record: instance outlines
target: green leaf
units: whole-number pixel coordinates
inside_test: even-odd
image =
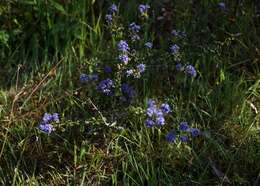
[[[56,2],[52,1],[51,2],[52,6],[59,11],[64,14],[67,14],[63,6]]]

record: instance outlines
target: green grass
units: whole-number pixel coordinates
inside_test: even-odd
[[[104,22],[104,16],[111,2],[95,1],[61,1],[22,0],[16,1],[0,2],[0,75],[0,185],[260,185],[260,67],[259,63],[260,53],[260,30],[257,11],[259,7],[257,1],[237,1],[227,2],[228,10],[225,14],[217,9],[217,1],[211,0],[165,3],[150,3],[152,10],[148,21],[138,19],[138,1],[121,2],[119,8],[118,27],[110,34]],[[134,46],[138,52],[133,58],[133,62],[143,62],[147,64],[147,70],[139,80],[131,80],[131,84],[136,88],[138,96],[129,104],[123,103],[116,98],[105,97],[97,93],[94,84],[89,86],[81,84],[78,79],[81,72],[89,73],[98,72],[101,78],[105,78],[101,68],[106,64],[112,65],[113,71],[117,69],[117,59],[116,42],[127,36],[122,27],[134,21],[145,25],[144,40]],[[182,47],[182,61],[192,64],[196,67],[198,74],[196,78],[187,78],[184,74],[176,72],[172,57],[166,52],[169,47],[169,31],[174,28],[187,31],[187,39],[177,41]],[[144,124],[146,102],[148,98],[153,98],[160,102],[167,101],[173,109],[167,119],[170,123],[161,128],[147,128]],[[186,119],[192,126],[200,128],[203,134],[187,143],[174,142],[170,143],[165,140],[165,134],[176,124]],[[49,135],[39,131],[36,127],[45,112],[56,112],[60,114],[60,122],[55,125],[56,131]],[[156,47],[150,52],[142,47],[144,42],[152,38]],[[163,15],[161,7],[166,7],[168,18],[160,21],[157,17]],[[120,75],[115,74],[110,77],[124,80]]]

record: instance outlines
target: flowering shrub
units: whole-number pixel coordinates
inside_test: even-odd
[[[102,71],[95,69],[98,73],[80,74],[79,79],[81,83],[86,83],[87,86],[96,86],[96,91],[100,93],[100,96],[108,96],[120,98],[118,100],[130,102],[133,98],[138,97],[138,92],[132,84],[135,84],[136,79],[141,79],[146,72],[150,73],[148,68],[150,67],[149,58],[153,53],[157,52],[151,39],[145,42],[143,38],[141,30],[145,20],[144,17],[148,18],[148,11],[151,7],[147,4],[140,4],[138,8],[142,20],[142,24],[135,22],[128,23],[125,27],[119,22],[119,18],[116,22],[114,18],[118,17],[118,9],[117,5],[113,4],[108,9],[106,16],[105,14],[104,20],[108,26],[107,28],[115,40],[115,48],[113,52],[117,55],[116,60],[109,65],[105,64],[102,68]],[[172,36],[171,40],[172,45],[168,46],[168,50],[160,51],[162,59],[168,56],[170,63],[175,63],[175,69],[180,72],[182,72],[191,78],[196,77],[197,72],[193,65],[181,62],[183,56],[185,55],[181,49],[182,40],[186,38],[186,34],[184,31],[176,30],[172,30],[171,34]],[[170,106],[167,102],[159,104],[154,99],[149,99],[147,105],[146,112],[146,118],[144,122],[147,127],[164,126],[169,125],[172,121],[169,120],[167,116],[172,115]],[[187,122],[181,122],[178,127],[170,130],[166,136],[166,141],[174,141],[178,139],[182,142],[186,142],[190,139],[199,135],[200,133],[199,129],[195,128],[190,128]],[[49,133],[55,129],[53,127],[49,122],[56,120],[54,116],[46,114],[43,118],[43,122],[38,126],[41,130]],[[113,35],[113,30],[121,30],[126,30],[117,36]],[[93,90],[93,87],[89,88]],[[157,48],[161,46],[158,45]]]

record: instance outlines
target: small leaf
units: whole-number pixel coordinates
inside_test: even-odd
[[[51,3],[55,9],[56,9],[61,12],[61,13],[66,14],[66,12],[62,5],[59,4],[59,3],[52,1],[51,2]]]

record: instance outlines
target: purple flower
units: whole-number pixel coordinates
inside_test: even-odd
[[[140,31],[141,27],[135,23],[134,22],[130,24],[129,27],[129,28],[132,32],[137,33]]]
[[[223,11],[227,10],[226,9],[226,4],[223,2],[219,2],[218,5],[219,9]]]
[[[122,62],[126,64],[127,62],[128,64],[129,59],[128,55],[124,54],[120,54],[122,55],[119,55],[118,59]]]
[[[45,113],[42,119],[43,123],[50,123],[48,122],[52,121],[53,118],[51,114],[47,113]]]
[[[46,123],[40,123],[38,127],[40,130],[44,132],[50,134],[53,130],[54,132],[54,128],[53,125]]]
[[[177,63],[179,64],[175,64],[177,65],[175,66],[177,71],[182,71],[182,64],[181,63]]]
[[[124,95],[128,98],[131,98],[135,96],[135,92],[132,86],[127,85],[129,84],[123,83],[121,86],[121,90]]]
[[[147,5],[141,4],[140,4],[138,8],[140,13],[143,14],[145,14],[148,10],[150,7],[150,6],[146,4]]]
[[[155,113],[156,117],[163,117],[163,111],[162,110],[157,108]]]
[[[146,47],[150,49],[153,47],[153,43],[151,42],[147,42],[143,45]]]
[[[59,114],[57,113],[53,113],[52,116],[52,120],[56,122],[60,121],[59,120]]]
[[[153,120],[148,118],[148,119],[145,120],[145,124],[147,127],[151,127],[155,124]]]
[[[163,116],[159,117],[157,117],[156,120],[156,124],[159,125],[164,125],[165,124],[165,120]]]
[[[83,83],[88,81],[89,79],[89,77],[85,74],[81,74],[79,79],[81,79],[79,80]]]
[[[162,105],[161,103],[160,109],[161,109],[163,113],[169,113],[170,111],[170,107],[167,103],[163,103]]]
[[[192,136],[195,137],[199,135],[200,135],[200,130],[196,128],[191,128],[190,131]]]
[[[97,89],[98,91],[104,93],[105,95],[109,95],[111,94],[111,90],[109,89],[111,89],[113,85],[113,81],[111,79],[107,78],[108,79],[103,80],[98,84]]]
[[[148,99],[148,104],[147,102],[148,107],[155,107],[155,101],[152,99]]]
[[[175,55],[176,54],[179,52],[180,48],[177,44],[172,44],[174,45],[170,46],[170,49],[171,53]]]
[[[187,131],[189,128],[189,126],[187,122],[181,122],[179,126],[179,129],[183,131]]]
[[[185,71],[186,74],[191,77],[195,77],[197,73],[195,68],[191,65],[187,65],[189,66],[186,66]]]
[[[120,40],[117,45],[119,51],[126,52],[130,49],[126,41],[122,40]]]
[[[178,31],[174,29],[175,30],[172,30],[171,34],[174,36],[178,36],[179,34],[179,32]]]
[[[187,142],[188,140],[188,136],[180,136],[180,141],[183,142]]]
[[[133,74],[133,70],[131,69],[130,69],[126,71],[126,76],[128,77],[132,75]]]
[[[110,66],[105,65],[104,70],[105,73],[109,73],[113,71],[112,70]]]
[[[109,9],[109,11],[111,14],[117,12],[118,10],[117,6],[114,4],[112,4]]]
[[[170,131],[165,137],[168,142],[172,142],[176,139],[176,135],[174,131]]]
[[[146,110],[146,114],[150,117],[151,117],[155,114],[157,113],[157,109],[154,107],[148,107]]]
[[[113,19],[111,14],[107,14],[106,16],[105,14],[105,19],[106,23],[110,24],[111,23]]]
[[[137,68],[140,73],[143,73],[145,70],[145,66],[146,68],[145,64],[140,64],[136,66],[138,67]]]

